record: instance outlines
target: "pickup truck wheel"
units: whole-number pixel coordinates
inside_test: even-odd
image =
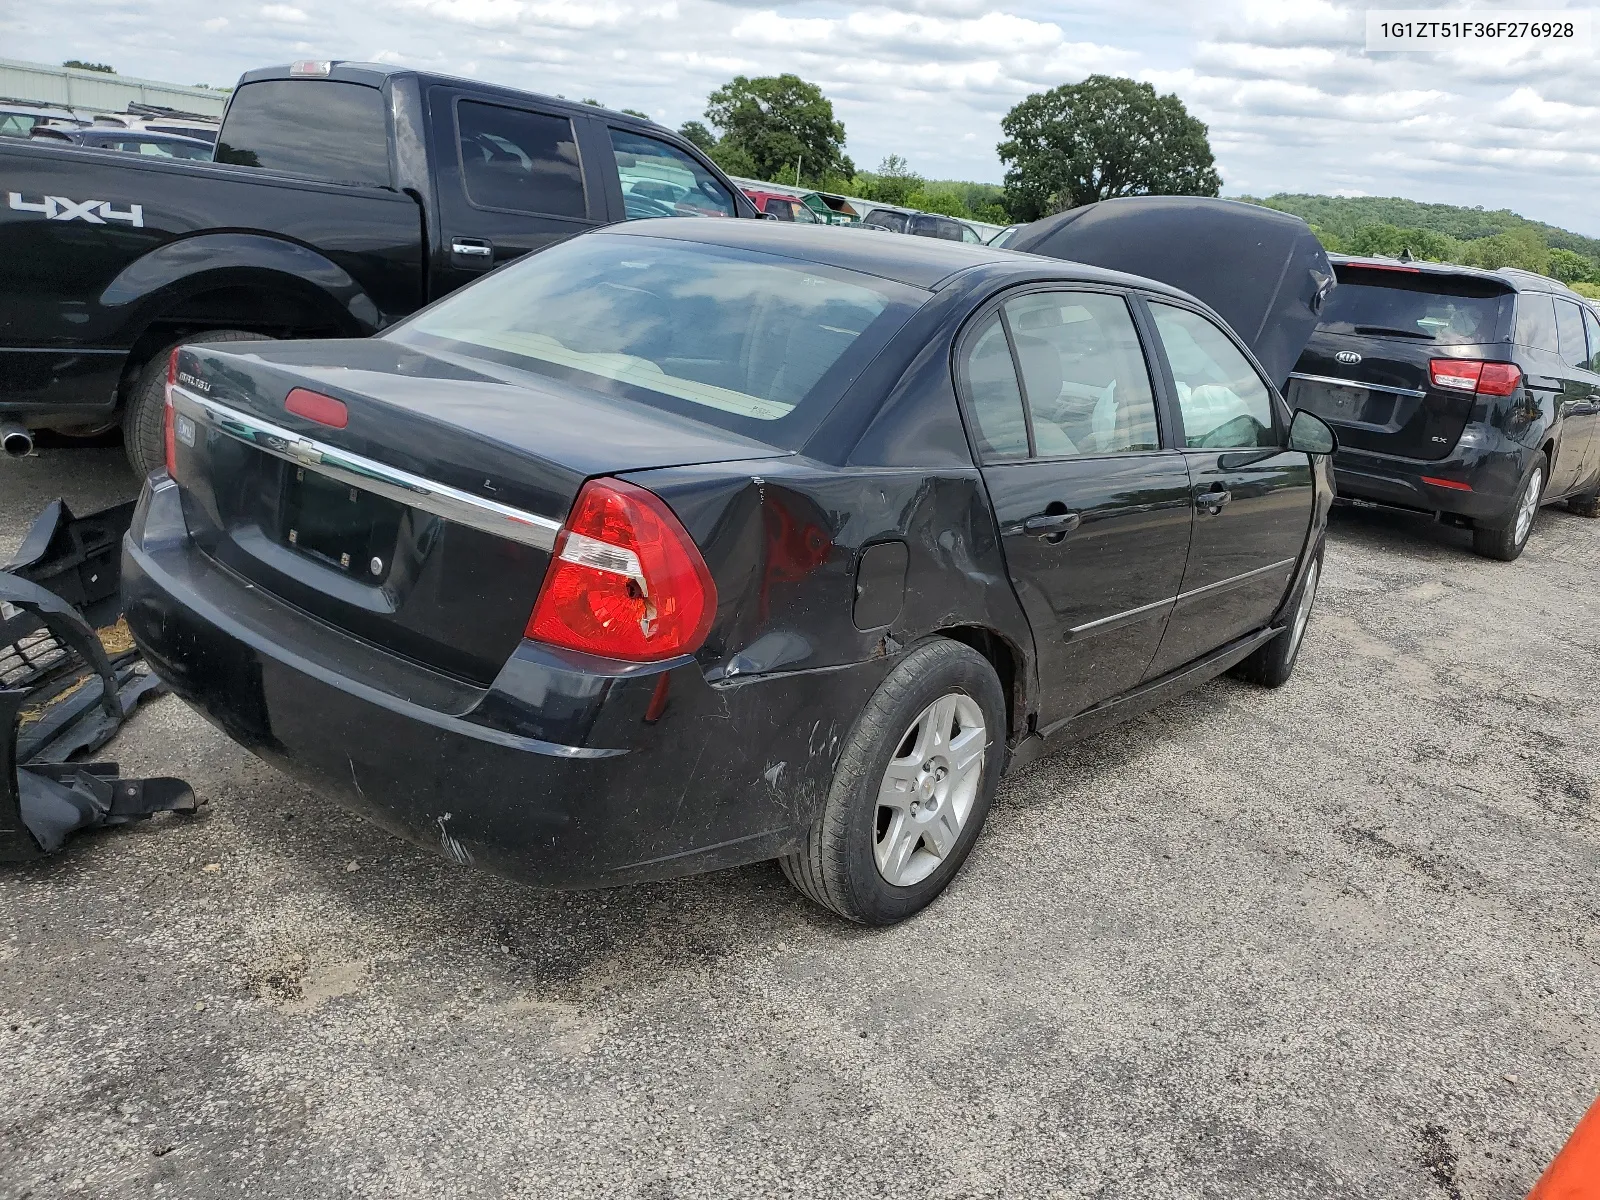
[[[843,746],[827,799],[800,852],[781,860],[784,874],[799,891],[845,918],[868,925],[888,925],[915,914],[937,897],[959,871],[982,826],[998,783],[1005,746],[1005,701],[999,680],[991,664],[968,645],[940,638],[915,648],[893,669],[866,704]]]
[[[164,414],[166,374],[171,353],[177,346],[207,343],[264,340],[262,334],[223,329],[200,332],[166,346],[153,356],[141,370],[122,416],[125,452],[136,473],[142,478],[163,467],[165,462],[164,435]]]
[[[1548,462],[1543,454],[1538,454],[1509,511],[1493,525],[1481,525],[1473,530],[1473,550],[1481,556],[1508,562],[1517,559],[1525,548],[1539,508],[1548,476]]]
[[[1293,615],[1282,633],[1255,651],[1234,667],[1232,673],[1237,677],[1267,688],[1280,688],[1292,675],[1315,601],[1323,562],[1323,551],[1319,549],[1311,564],[1291,609]]]

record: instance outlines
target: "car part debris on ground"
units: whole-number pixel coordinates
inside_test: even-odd
[[[91,826],[124,824],[162,811],[195,812],[199,804],[188,784],[174,778],[120,779],[117,764],[68,762],[76,755],[89,753],[108,743],[140,701],[161,692],[160,681],[145,668],[120,617],[119,543],[132,518],[132,503],[76,519],[59,499],[40,513],[16,557],[0,575],[0,861],[20,861],[55,852],[71,833]]]

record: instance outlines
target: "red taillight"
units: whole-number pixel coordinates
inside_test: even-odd
[[[344,403],[331,397],[302,388],[295,388],[286,396],[285,405],[287,411],[324,425],[344,429],[348,423],[348,410]]]
[[[554,547],[554,555],[524,634],[530,639],[607,657],[635,661],[659,661],[695,651],[704,641],[718,605],[714,583],[696,546],[666,504],[651,492],[613,478],[586,482]]]
[[[172,390],[177,381],[177,369],[179,348],[174,348],[170,355],[164,397],[164,437],[165,467],[169,476],[176,477],[176,450],[175,417]]]
[[[1514,364],[1501,362],[1485,362],[1474,360],[1432,359],[1429,364],[1430,381],[1435,388],[1496,396],[1508,396],[1514,394],[1521,384],[1522,377],[1520,369]]]
[[[1425,477],[1421,477],[1422,482],[1435,486],[1452,490],[1467,491],[1473,490],[1471,484],[1465,482],[1436,477]]]

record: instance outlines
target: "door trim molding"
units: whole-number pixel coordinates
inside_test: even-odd
[[[1182,592],[1173,598],[1175,602],[1181,603],[1200,596],[1218,594],[1242,585],[1257,577],[1286,568],[1291,568],[1298,562],[1298,558],[1291,557],[1215,582]]]
[[[1293,557],[1282,560],[1147,604],[1068,628],[1067,639],[1071,640],[1104,632],[1128,623],[1154,615],[1157,610],[1205,595],[1218,594],[1242,585],[1260,576],[1295,565],[1299,560]]]

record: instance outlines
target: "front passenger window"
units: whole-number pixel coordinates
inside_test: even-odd
[[[612,127],[610,134],[624,199],[626,219],[687,216],[734,217],[736,212],[733,198],[713,174],[685,152],[657,139]]]
[[[1177,391],[1187,447],[1224,449],[1274,447],[1278,445],[1270,392],[1252,366],[1227,335],[1210,320],[1191,311],[1152,301],[1150,308],[1169,361]]]

